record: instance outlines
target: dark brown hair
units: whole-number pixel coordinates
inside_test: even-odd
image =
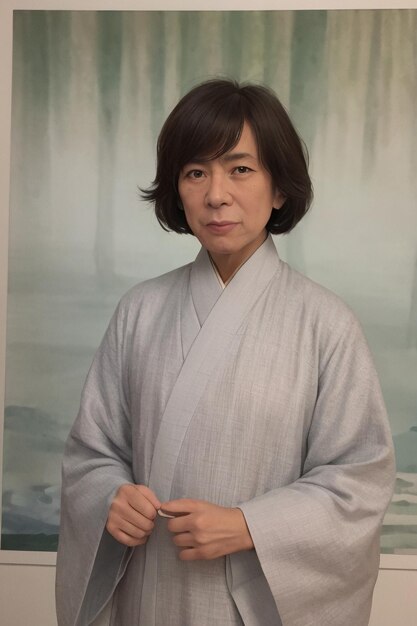
[[[229,80],[210,80],[195,87],[180,100],[164,123],[157,142],[157,171],[153,184],[148,190],[141,190],[143,198],[154,203],[157,219],[163,228],[181,233],[191,233],[181,206],[178,191],[178,180],[181,169],[190,161],[215,159],[235,146],[239,140],[245,120],[250,125],[256,137],[260,161],[271,176],[275,189],[279,190],[286,199],[280,210],[273,209],[266,227],[269,232],[276,234],[288,232],[296,225],[309,209],[313,195],[312,186],[307,167],[308,158],[306,148],[297,133],[286,111],[274,93],[269,88],[251,84],[242,84]]]

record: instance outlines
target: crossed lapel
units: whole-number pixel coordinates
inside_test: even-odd
[[[219,284],[206,251],[201,250],[191,271],[189,286],[190,292],[185,298],[181,326],[185,360],[167,403],[162,419],[155,446],[151,466],[149,486],[162,502],[170,499],[173,476],[178,457],[187,429],[212,373],[221,363],[227,355],[233,338],[251,309],[280,268],[280,261],[271,237],[268,237],[264,244],[248,259],[223,291]]]
[[[270,235],[264,243],[239,270],[224,290],[220,287],[206,250],[201,250],[191,269],[190,280],[183,300],[181,327],[184,362],[165,408],[155,445],[151,466],[149,486],[162,502],[170,499],[173,479],[178,458],[188,427],[212,373],[222,362],[227,355],[233,339],[249,312],[275,275],[280,271],[280,260]],[[160,519],[146,545],[146,555],[142,594],[139,623],[148,626],[155,626],[158,552],[158,534],[161,530]]]

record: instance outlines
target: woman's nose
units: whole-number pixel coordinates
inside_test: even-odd
[[[206,194],[206,201],[209,206],[213,208],[218,208],[225,204],[230,204],[232,199],[228,186],[227,178],[222,174],[217,174],[210,177],[208,181],[208,186]]]

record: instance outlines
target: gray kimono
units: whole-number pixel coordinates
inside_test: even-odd
[[[353,313],[334,295],[280,262],[271,236],[241,268],[223,291],[205,250],[201,251],[194,263],[134,287],[120,302],[92,365],[83,393],[80,412],[68,439],[63,468],[62,522],[57,567],[57,606],[59,626],[85,626],[91,622],[113,593],[112,626],[281,626],[367,626],[378,568],[380,525],[392,492],[394,469],[391,439],[380,389],[367,345]],[[109,506],[119,486],[128,482],[148,485],[162,501],[186,496],[242,509],[256,549],[209,561],[180,562],[164,520],[159,518],[148,544],[130,550],[115,541],[105,529]]]

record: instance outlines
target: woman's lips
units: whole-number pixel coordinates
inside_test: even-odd
[[[234,222],[230,222],[224,221],[222,222],[212,222],[208,223],[206,227],[213,233],[218,234],[224,234],[229,232],[234,229],[234,227],[238,224]]]

